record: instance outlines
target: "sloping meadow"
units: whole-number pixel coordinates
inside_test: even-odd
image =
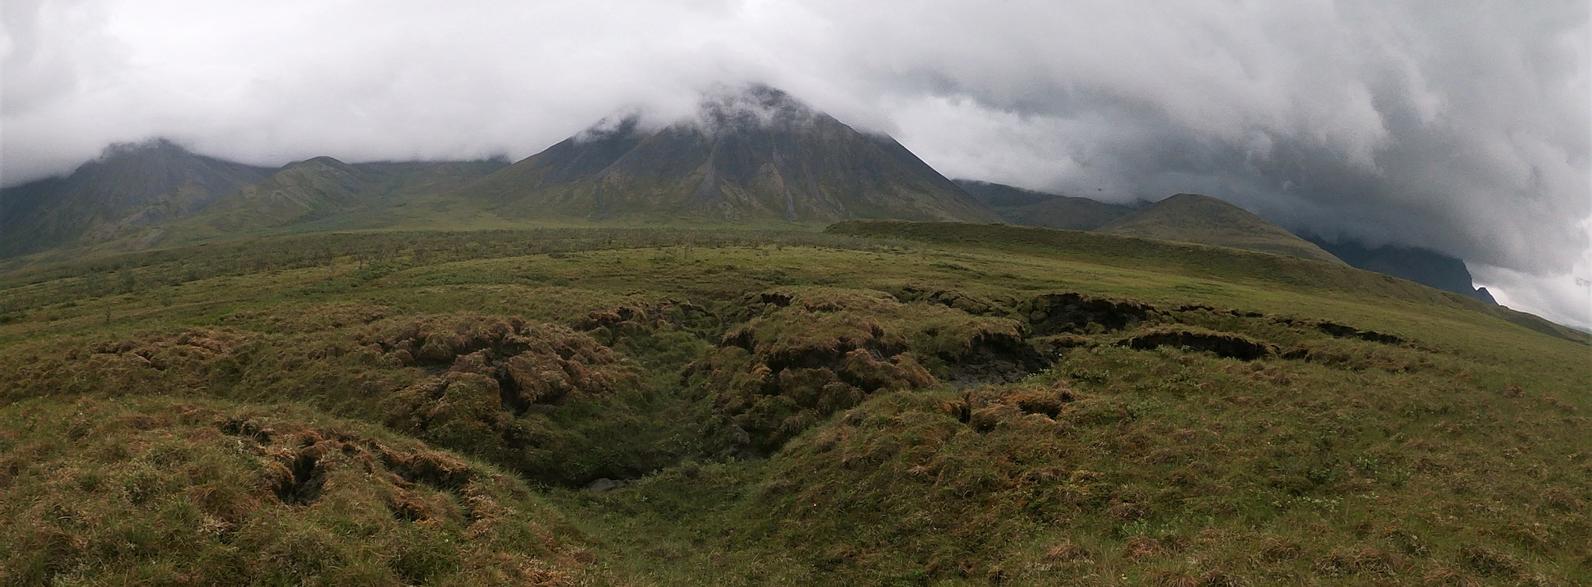
[[[1575,582],[1588,578],[1589,466],[1582,452],[1586,399],[1571,392],[1587,375],[1555,358],[1576,356],[1567,343],[1446,309],[1419,317],[1407,299],[1361,311],[1354,301],[1285,291],[1223,300],[1175,280],[1124,296],[1137,273],[1028,256],[988,257],[931,249],[645,248],[465,261],[451,256],[388,273],[288,268],[198,281],[224,305],[120,298],[126,318],[92,324],[103,298],[24,310],[26,332],[68,324],[65,334],[32,336],[1,346],[0,510],[8,522],[7,581],[204,581],[210,566],[271,582],[479,583],[936,582],[1247,584],[1278,582]],[[1353,308],[1304,316],[1287,308]],[[105,511],[136,512],[114,524]]]

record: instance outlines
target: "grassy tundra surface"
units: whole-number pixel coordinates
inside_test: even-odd
[[[1592,349],[1573,331],[1392,278],[1314,261],[1092,234],[979,225],[844,223],[823,233],[614,228],[294,235],[65,262],[15,264],[0,276],[0,575],[4,583],[506,584],[895,583],[1129,584],[1426,583],[1578,584],[1592,581],[1592,463],[1588,457]]]

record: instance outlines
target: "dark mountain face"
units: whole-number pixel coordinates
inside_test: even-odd
[[[180,234],[192,239],[240,234],[343,214],[356,214],[407,201],[415,197],[455,190],[507,165],[502,161],[345,163],[329,157],[319,157],[273,169],[251,166],[194,154],[168,141],[154,140],[141,144],[112,146],[100,159],[84,164],[68,176],[42,180],[0,191],[0,257],[19,255],[59,246],[128,241],[149,245]]]
[[[979,181],[958,179],[956,183],[966,192],[1000,216],[1004,221],[1013,224],[1072,230],[1092,230],[1136,211],[1136,206],[1106,203],[1091,199],[1039,192],[1002,184]]]
[[[696,119],[650,130],[633,117],[593,128],[517,163],[466,189],[464,194],[516,215],[545,215],[591,218],[693,218],[716,220],[830,221],[847,218],[990,221],[994,215],[890,137],[861,133],[773,88],[755,86],[736,92],[723,92],[703,98]]]
[[[1490,304],[1496,304],[1490,293],[1483,288],[1475,288],[1472,277],[1463,260],[1423,248],[1391,246],[1369,247],[1350,241],[1330,241],[1319,237],[1307,236],[1308,239],[1355,267],[1403,278],[1435,288],[1462,294]]]
[[[80,240],[108,240],[135,230],[185,216],[250,183],[260,181],[269,173],[267,169],[196,155],[168,141],[159,140],[133,145],[111,146],[100,159],[84,164],[67,177],[51,178],[0,190],[0,257],[21,254]]]

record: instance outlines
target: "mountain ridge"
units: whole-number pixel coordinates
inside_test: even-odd
[[[1498,303],[1485,288],[1476,287],[1472,276],[1463,260],[1428,249],[1418,247],[1387,245],[1372,247],[1347,239],[1327,239],[1319,236],[1306,234],[1301,236],[1355,267],[1404,278],[1439,289],[1466,295],[1492,305]]]
[[[67,175],[44,178],[0,190],[0,258],[25,255],[62,247],[80,247],[124,243],[141,247],[167,241],[174,232],[192,239],[250,232],[396,203],[402,199],[452,190],[507,164],[500,160],[450,161],[417,161],[346,163],[326,155],[293,162],[275,168],[245,164],[195,153],[170,140],[159,138],[140,142],[110,145],[99,158],[83,163]]]
[[[269,169],[196,154],[168,140],[156,139],[139,143],[112,145],[98,158],[80,165],[68,175],[42,179],[0,190],[0,228],[7,236],[0,240],[0,256],[14,256],[81,241],[104,241],[187,215],[269,174]]]
[[[1217,198],[1200,194],[1180,193],[1106,224],[1097,231],[1111,234],[1228,247],[1297,257],[1340,264],[1346,264],[1325,250],[1246,210]]]
[[[699,106],[696,119],[646,129],[635,116],[595,126],[461,190],[460,198],[482,202],[516,216],[560,216],[601,220],[629,217],[717,219],[735,221],[829,222],[849,218],[890,218],[908,220],[993,221],[997,216],[890,137],[860,132],[772,87],[755,85],[740,90],[708,95]]]
[[[1070,230],[1092,230],[1137,210],[1139,206],[1109,203],[1089,198],[1042,192],[998,183],[967,179],[955,179],[958,186],[991,209],[1005,221],[1009,223]]]

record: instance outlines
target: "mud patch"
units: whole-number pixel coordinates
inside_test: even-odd
[[[1055,293],[1038,296],[1023,303],[1017,310],[1027,320],[1033,335],[1044,336],[1059,334],[1092,334],[1126,329],[1156,317],[1158,313],[1153,306],[1136,302],[1087,297],[1076,293]]]
[[[325,482],[325,471],[320,465],[320,461],[314,450],[308,448],[291,456],[291,460],[283,466],[277,475],[275,493],[282,502],[291,505],[309,505],[320,498],[321,490]]]
[[[1398,336],[1374,331],[1360,329],[1346,325],[1327,321],[1291,318],[1283,318],[1276,321],[1292,327],[1307,329],[1312,329],[1335,338],[1346,338],[1393,345],[1404,345],[1408,340]]]
[[[1051,362],[1029,342],[1019,336],[1002,333],[985,333],[974,336],[965,351],[943,354],[938,357],[946,363],[946,379],[955,382],[1014,382],[1048,367]]]
[[[1243,311],[1235,309],[1227,309],[1201,304],[1190,304],[1178,306],[1172,309],[1173,312],[1203,312],[1218,315],[1223,315],[1244,318],[1262,318],[1266,315],[1260,312],[1252,311]]]
[[[1321,331],[1337,338],[1351,338],[1385,344],[1403,344],[1406,340],[1397,336],[1378,332],[1358,329],[1349,326],[1328,322],[1321,322],[1316,326]]]
[[[1406,347],[1353,345],[1335,341],[1326,341],[1322,344],[1314,344],[1290,350],[1282,354],[1281,358],[1306,362],[1335,368],[1359,371],[1372,369],[1395,373],[1411,372],[1436,368],[1431,356],[1424,352]]]
[[[897,300],[903,303],[922,302],[936,304],[959,310],[972,315],[989,316],[1001,316],[1009,314],[1010,302],[997,301],[955,290],[933,289],[914,286],[906,286],[891,293]]]
[[[1222,357],[1250,361],[1274,356],[1277,352],[1270,345],[1237,334],[1187,329],[1161,329],[1137,335],[1119,342],[1119,346],[1123,346],[1137,350],[1149,350],[1165,346],[1212,353]]]

